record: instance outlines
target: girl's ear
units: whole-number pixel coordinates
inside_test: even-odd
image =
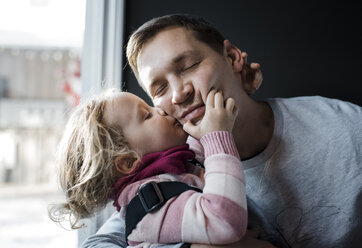
[[[116,159],[115,160],[115,164],[116,170],[120,173],[124,175],[130,174],[134,169],[136,166],[138,162],[138,160],[137,156],[133,153],[128,153],[124,154],[118,155]]]
[[[230,61],[232,65],[234,72],[241,72],[243,68],[244,62],[244,58],[242,57],[242,53],[239,48],[238,48],[232,44],[229,40],[224,40],[224,49],[226,53],[226,55]]]

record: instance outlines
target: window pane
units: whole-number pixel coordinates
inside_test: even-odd
[[[78,104],[81,90],[80,74],[85,15],[85,0],[18,0],[14,1],[6,0],[0,0],[0,224],[0,233],[1,247],[77,247],[77,232],[65,230],[48,218],[47,211],[48,204],[62,201],[63,197],[57,185],[55,162],[55,152],[69,111]]]

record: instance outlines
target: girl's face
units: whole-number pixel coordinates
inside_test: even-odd
[[[142,156],[154,152],[162,151],[169,148],[185,144],[187,139],[188,135],[183,129],[181,124],[176,119],[169,115],[165,115],[161,110],[150,106],[137,96],[126,92],[121,92],[115,97],[114,101],[107,103],[104,118],[108,125],[119,125],[122,127],[124,135],[130,146],[138,152]]]

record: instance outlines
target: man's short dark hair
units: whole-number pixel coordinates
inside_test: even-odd
[[[209,46],[217,52],[221,54],[223,53],[223,46],[224,38],[220,32],[214,27],[206,21],[203,18],[184,14],[173,14],[155,18],[145,23],[141,26],[131,35],[127,45],[127,49],[126,53],[128,61],[132,69],[138,78],[138,69],[137,60],[140,53],[143,47],[149,40],[155,36],[160,32],[168,28],[177,27],[182,27],[188,30],[192,31],[192,33],[197,40],[202,42]]]

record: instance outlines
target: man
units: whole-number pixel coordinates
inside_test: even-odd
[[[183,124],[186,131],[195,132],[205,112],[206,96],[211,89],[221,90],[225,98],[232,97],[239,109],[233,132],[236,145],[244,164],[249,200],[249,211],[252,215],[248,223],[260,229],[262,237],[278,246],[311,248],[318,247],[355,247],[362,242],[361,237],[358,233],[361,227],[362,177],[362,112],[361,107],[345,102],[319,97],[304,97],[289,99],[271,99],[264,101],[255,101],[250,97],[261,85],[260,74],[256,72],[256,79],[247,71],[241,50],[222,37],[220,33],[202,19],[183,15],[172,15],[154,19],[141,26],[130,38],[127,48],[127,58],[140,84],[156,105]],[[84,243],[84,247],[101,247],[109,236],[102,240],[106,232],[102,231],[98,235],[93,236]],[[254,238],[251,234],[244,241],[243,247],[267,247],[266,243],[246,243]],[[108,228],[109,235],[119,232],[121,224],[117,223],[117,228]],[[190,247],[210,247],[195,244]],[[256,222],[254,217],[260,217],[261,222]],[[233,247],[242,246],[240,242]],[[110,222],[115,223],[115,216]]]

